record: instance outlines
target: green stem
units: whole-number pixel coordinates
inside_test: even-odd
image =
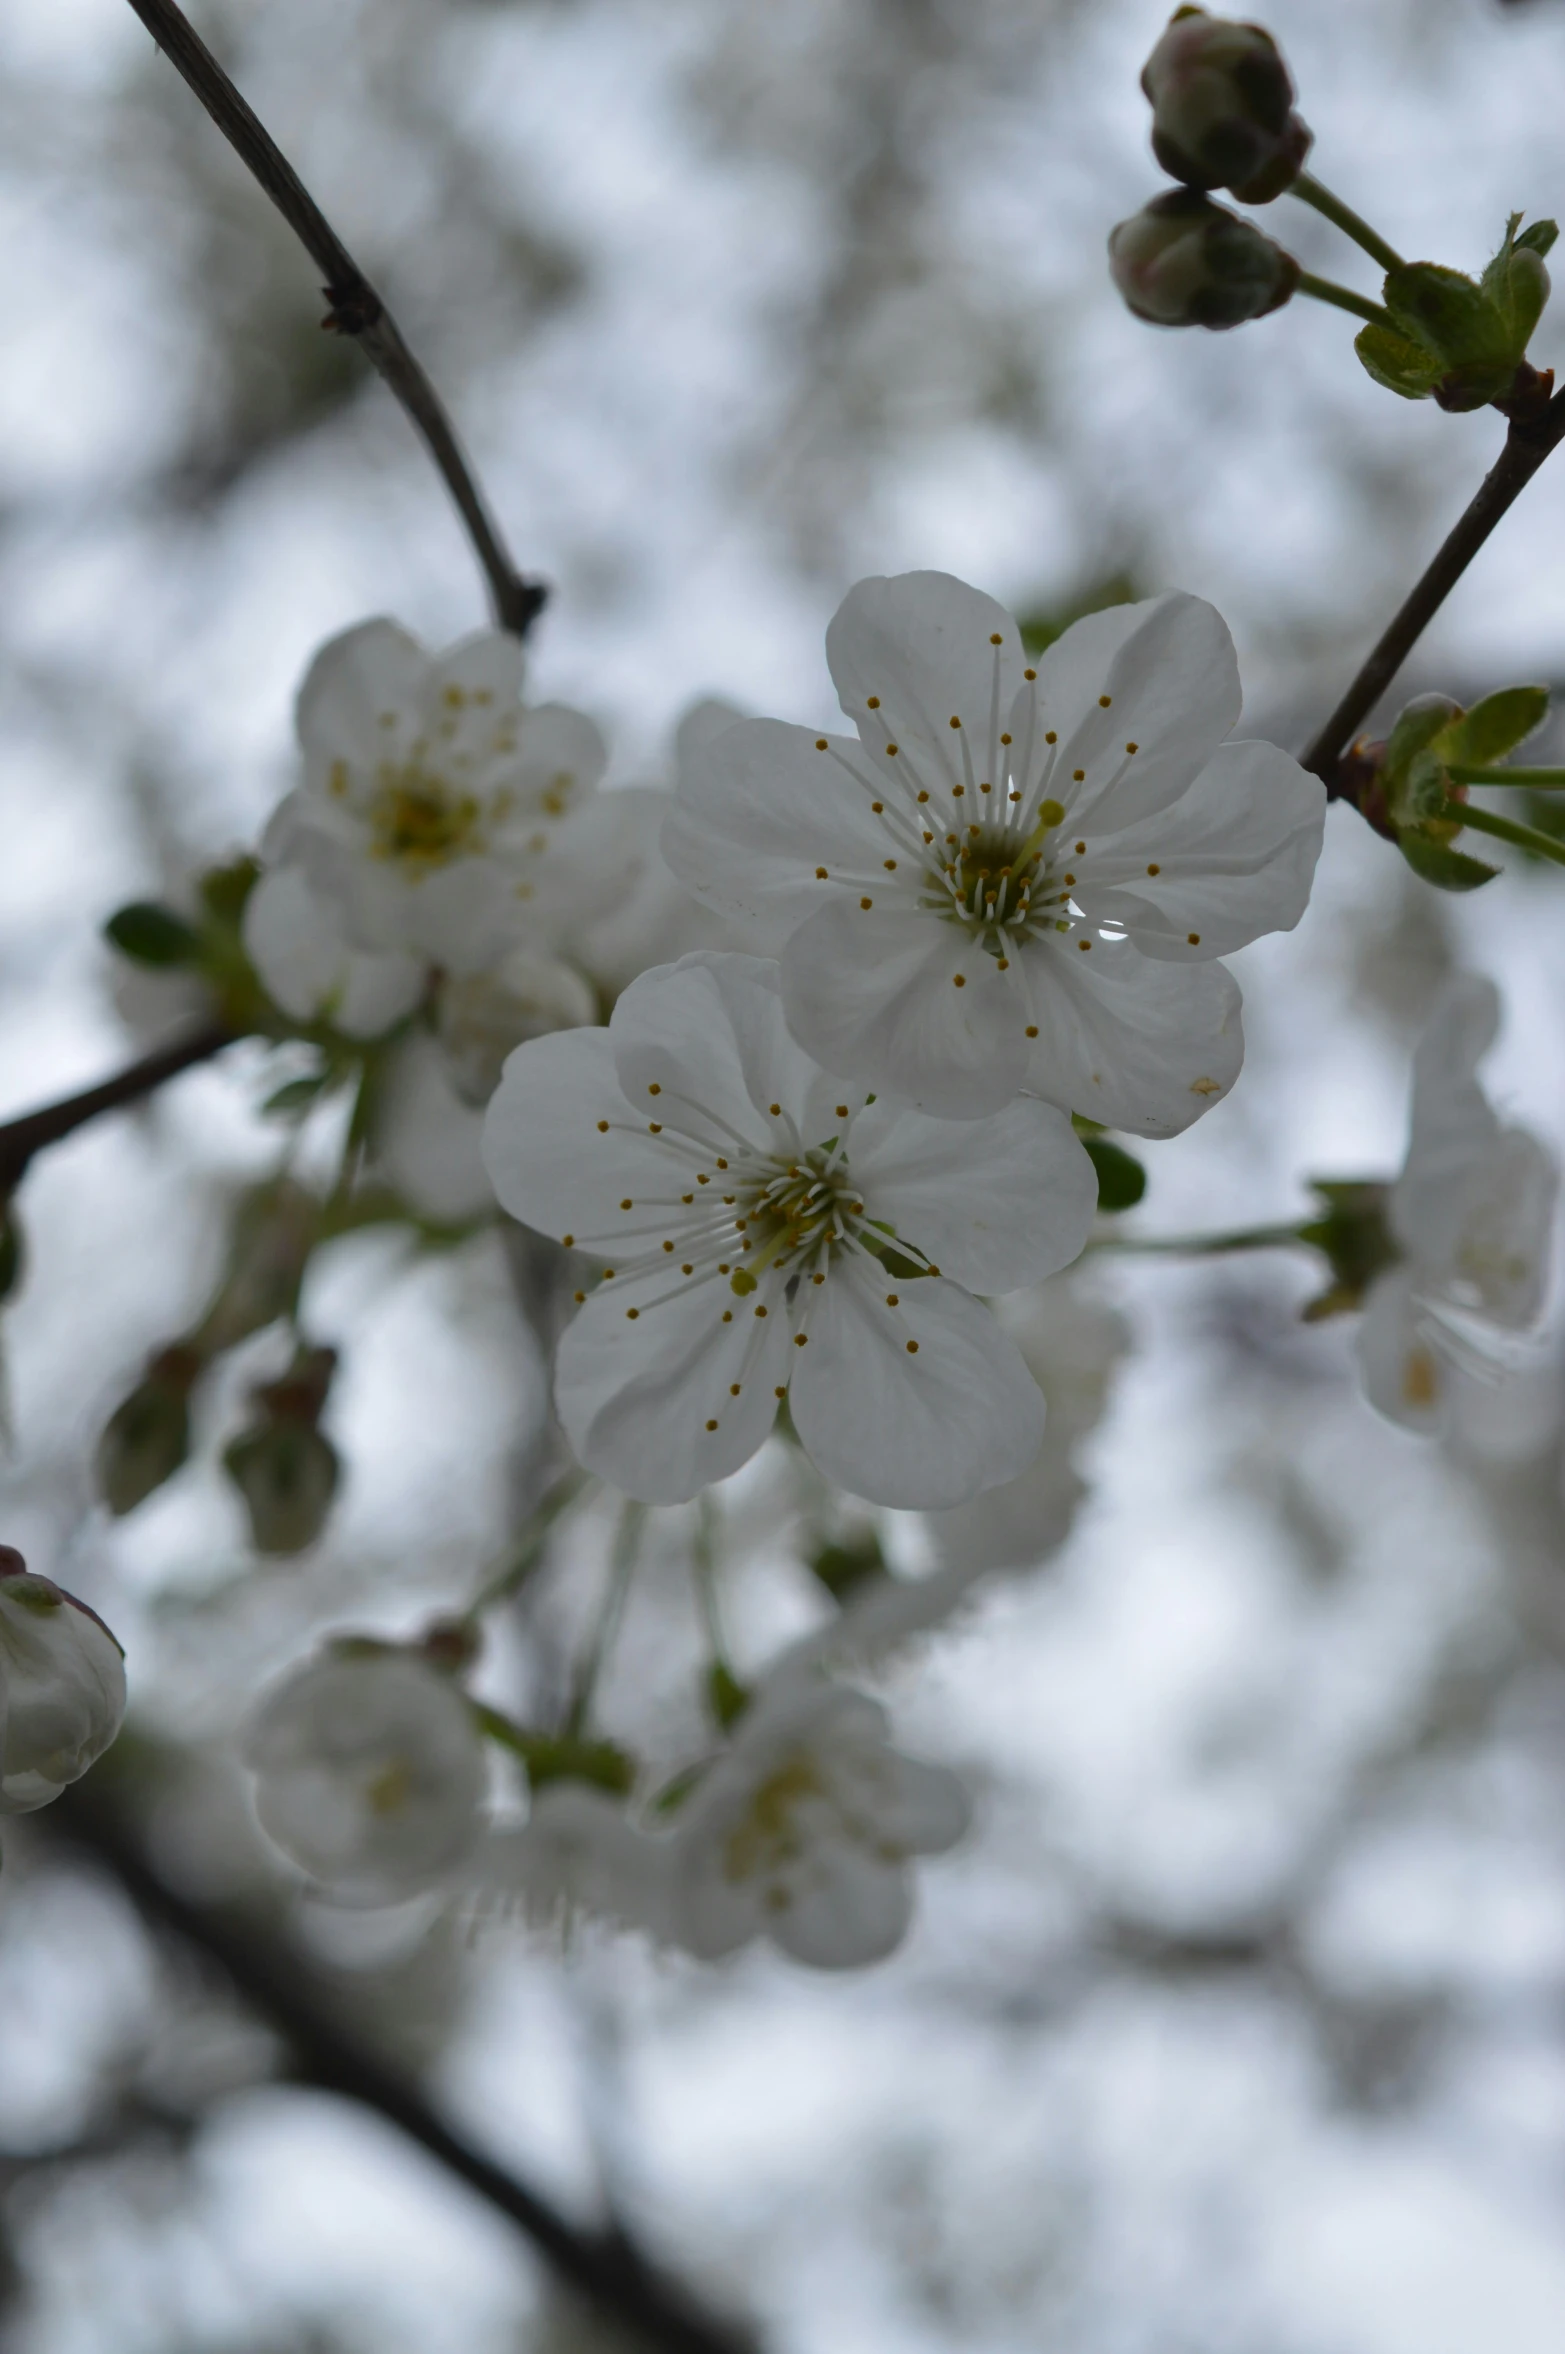
[[[1464,803],[1446,802],[1439,813],[1443,819],[1510,843],[1546,860],[1565,866],[1565,845],[1540,830],[1495,814],[1487,809]]]
[[[612,1649],[621,1619],[647,1515],[647,1506],[627,1498],[621,1514],[598,1621],[577,1673],[575,1688],[564,1729],[566,1739],[579,1739],[586,1725],[596,1686]]]
[[[1565,767],[1446,765],[1446,773],[1454,783],[1515,786],[1524,789],[1565,790]]]
[[[1215,1255],[1221,1253],[1286,1246],[1311,1247],[1295,1222],[1207,1235],[1151,1237],[1113,1233],[1088,1241],[1087,1251],[1117,1250],[1137,1254]]]
[[[481,1587],[462,1615],[463,1624],[475,1624],[489,1608],[511,1596],[523,1585],[541,1560],[557,1520],[585,1491],[597,1485],[585,1471],[573,1466],[550,1488],[518,1534],[515,1548],[506,1564]]]
[[[1309,205],[1345,234],[1388,271],[1403,267],[1402,258],[1360,217],[1309,173],[1300,172],[1286,191]]]
[[[1392,332],[1396,332],[1391,316],[1385,308],[1332,281],[1301,270],[1296,287],[1296,292],[1324,302]]]
[[[698,1498],[696,1524],[691,1547],[692,1571],[698,1605],[713,1662],[731,1675],[732,1667],[723,1631],[717,1579],[717,1532],[719,1508],[708,1490]]]

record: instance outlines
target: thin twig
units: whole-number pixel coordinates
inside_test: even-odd
[[[102,1115],[137,1102],[185,1070],[213,1058],[232,1041],[234,1033],[214,1023],[144,1057],[98,1085],[0,1125],[0,1201],[14,1191],[34,1154]]]
[[[269,1932],[178,1892],[155,1868],[113,1805],[77,1787],[52,1807],[48,1823],[112,1874],[150,1925],[169,1933],[218,1969],[257,2016],[278,2031],[292,2051],[295,2079],[350,2099],[380,2115],[515,2224],[575,2294],[663,2354],[754,2354],[753,2340],[705,2312],[681,2286],[657,2270],[618,2226],[604,2232],[588,2232],[570,2222],[550,2201],[453,2132],[415,2086],[350,2029],[295,1955]]]
[[[1335,710],[1301,757],[1303,766],[1324,780],[1329,798],[1352,798],[1349,780],[1338,773],[1343,754],[1422,633],[1501,519],[1565,434],[1565,392],[1559,392],[1533,423],[1511,423],[1500,455],[1468,507],[1379,640]]]
[[[487,580],[497,622],[503,629],[523,637],[547,600],[547,586],[518,574],[440,399],[377,291],[344,246],[281,151],[174,0],[128,0],[133,9],[321,270],[329,309],[325,325],[355,338],[423,439],[459,510]]]

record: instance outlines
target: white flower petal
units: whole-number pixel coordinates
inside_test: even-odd
[[[998,1114],[973,1122],[941,1120],[879,1100],[856,1118],[851,1134],[852,1168],[869,1217],[888,1221],[962,1287],[978,1293],[1005,1292],[1053,1274],[1080,1255],[1097,1209],[1097,1175],[1066,1114],[1035,1099],[1018,1099]]]
[[[955,1504],[1023,1470],[1037,1452],[1044,1423],[1044,1402],[1018,1351],[986,1310],[952,1282],[931,1277],[905,1281],[845,1268],[835,1271],[810,1308],[808,1345],[799,1354],[789,1397],[794,1424],[809,1455],[826,1477],[868,1501],[908,1508],[934,1509]]]
[[[555,1239],[602,1253],[619,1248],[612,1238],[624,1230],[628,1215],[620,1206],[624,1199],[662,1200],[682,1190],[667,1152],[633,1124],[618,1077],[609,1032],[581,1027],[527,1041],[511,1054],[484,1119],[483,1156],[496,1196],[512,1217]]]
[[[941,1118],[966,1121],[997,1112],[1016,1095],[1029,1062],[1020,992],[982,947],[954,926],[933,922],[915,910],[866,910],[841,899],[819,910],[791,937],[783,956],[783,985],[789,1025],[804,1046],[828,1068],[889,1092]]]
[[[889,896],[893,887],[883,865],[891,840],[872,804],[891,799],[894,783],[884,783],[865,751],[854,741],[766,719],[747,719],[699,737],[681,766],[675,802],[662,834],[662,855],[686,886],[713,904],[747,915],[785,914],[799,920],[840,889],[860,890],[868,877]]]
[[[977,773],[995,782],[997,739],[1017,688],[1024,658],[1016,622],[996,601],[948,574],[929,571],[862,580],[849,592],[827,630],[826,655],[842,708],[876,755],[887,739],[937,757],[941,775],[961,783],[965,776],[961,748],[964,737]]]
[[[790,1368],[787,1323],[778,1281],[741,1300],[719,1276],[681,1286],[673,1264],[643,1276],[607,1279],[581,1309],[558,1346],[555,1401],[568,1438],[582,1465],[647,1504],[684,1502],[746,1463],[770,1433]]]
[[[384,1073],[375,1112],[374,1159],[389,1183],[415,1212],[437,1222],[456,1225],[493,1210],[494,1197],[482,1157],[483,1112],[458,1095],[447,1061],[433,1038],[417,1031],[397,1046]]]
[[[1078,902],[1091,922],[1121,922],[1144,954],[1180,961],[1224,956],[1266,932],[1292,929],[1305,911],[1322,842],[1326,803],[1323,785],[1273,744],[1254,742],[1221,745],[1187,791],[1155,816],[1115,837],[1104,853],[1094,853]]]
[[[1110,609],[1078,620],[1039,660],[1037,686],[1038,726],[1057,732],[1051,788],[1075,821],[1099,834],[1116,832],[1151,815],[1183,793],[1236,722],[1242,702],[1236,656],[1228,629],[1214,607],[1191,595],[1171,593],[1142,603]],[[1019,745],[1027,741],[1029,698],[1022,694],[1009,723]],[[1077,768],[1086,772],[1082,784],[1072,782]]]
[[[345,912],[312,887],[303,870],[282,866],[262,875],[249,896],[241,923],[246,952],[273,1001],[297,1021],[327,1020],[347,1037],[378,1037],[413,1009],[425,991],[425,972],[419,960],[403,951],[374,952],[356,949],[347,938]]]
[[[1377,1278],[1366,1300],[1358,1338],[1358,1353],[1365,1392],[1371,1404],[1390,1420],[1425,1435],[1442,1430],[1449,1412],[1450,1368],[1438,1343],[1438,1332],[1421,1309],[1415,1293],[1416,1277],[1411,1269],[1396,1266]]]
[[[1029,948],[1023,956],[1037,1036],[1026,1075],[1026,1085],[1047,1100],[1125,1132],[1166,1138],[1181,1132],[1231,1088],[1244,1058],[1240,992],[1225,968],[1216,962],[1179,966],[1143,958],[1133,946],[1098,943],[1088,960],[1068,941]]]
[[[344,759],[351,769],[361,767],[366,747],[385,735],[381,722],[389,712],[411,725],[420,713],[430,660],[418,642],[391,620],[377,617],[330,640],[316,655],[298,692],[296,718],[309,792],[328,798],[333,763]]]
[[[458,974],[476,973],[497,960],[520,932],[523,921],[510,880],[496,862],[476,857],[461,859],[410,880],[395,879],[399,902],[390,930],[433,963]]]
[[[810,1057],[789,1037],[782,1020],[778,966],[763,959],[697,950],[672,967],[659,968],[635,981],[616,1003],[609,1030],[621,1083],[630,1105],[706,1137],[716,1133],[712,1114],[738,1136],[767,1149],[787,1138],[778,1120],[805,1118],[819,1077]]]
[[[839,1854],[826,1847],[810,1857],[811,1870],[799,1876],[801,1884],[767,1914],[766,1927],[773,1940],[795,1960],[817,1969],[864,1968],[887,1957],[904,1939],[914,1911],[912,1878],[905,1866],[882,1862],[856,1848]]]

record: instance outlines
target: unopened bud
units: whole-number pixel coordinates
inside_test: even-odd
[[[129,1513],[184,1465],[190,1444],[189,1397],[204,1364],[198,1350],[177,1343],[151,1358],[144,1378],[112,1414],[100,1438],[96,1458],[97,1485],[103,1500],[116,1517]]]
[[[291,1555],[304,1550],[318,1538],[327,1518],[341,1474],[338,1453],[317,1426],[336,1360],[334,1350],[306,1350],[288,1375],[253,1392],[259,1418],[230,1444],[223,1456],[224,1467],[245,1502],[256,1550],[268,1555]]]
[[[115,1638],[91,1610],[48,1579],[28,1573],[23,1558],[14,1548],[0,1545],[0,1815],[29,1812],[50,1802],[82,1775],[115,1738],[123,1718],[126,1694],[123,1656]]]
[[[1273,37],[1258,25],[1213,17],[1195,6],[1178,9],[1142,70],[1142,87],[1153,108],[1152,146],[1158,162],[1171,176],[1196,189],[1228,188],[1244,202],[1264,203],[1282,193],[1299,174],[1313,136],[1293,108],[1294,86]]]
[[[1253,225],[1190,189],[1166,192],[1112,231],[1109,241],[1110,266],[1115,285],[1134,314],[1152,324],[1226,329],[1264,315],[1289,301],[1299,279],[1298,262]]]

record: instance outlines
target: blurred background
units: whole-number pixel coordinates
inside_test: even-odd
[[[1280,1255],[1199,1267],[1116,1261],[1100,1284],[1134,1331],[1070,1544],[1033,1577],[1002,1581],[884,1681],[906,1745],[959,1767],[979,1796],[973,1837],[923,1874],[917,1931],[891,1964],[856,1979],[818,1979],[763,1951],[705,1969],[628,1941],[270,1899],[344,1996],[477,2138],[584,2215],[610,2199],[670,2261],[797,2354],[1558,2354],[1565,2322],[1565,1515],[1559,1382],[1548,1350],[1445,1451],[1379,1424],[1356,1395],[1351,1324],[1299,1325],[1315,1270]],[[1125,0],[225,0],[191,11],[395,311],[456,412],[522,565],[553,581],[531,683],[598,716],[621,784],[662,777],[672,723],[698,693],[825,723],[824,623],[861,574],[941,566],[1038,615],[1120,578],[1212,597],[1235,629],[1254,728],[1300,744],[1493,458],[1500,420],[1401,404],[1359,371],[1346,319],[1305,302],[1227,337],[1140,327],[1108,288],[1106,231],[1158,188],[1136,76],[1166,11]],[[290,777],[292,688],[318,641],[378,609],[443,643],[484,621],[479,582],[438,480],[355,349],[322,332],[315,275],[121,0],[0,0],[0,996],[0,1103],[17,1111],[103,1075],[173,1017],[113,972],[102,919],[252,839]],[[213,1282],[225,1203],[272,1158],[257,1047],[40,1159],[23,1195],[32,1272],[5,1319],[4,1538],[107,1614],[130,1652],[130,1763],[179,1748],[147,1823],[168,1872],[205,1896],[272,1888],[228,1738],[261,1682],[334,1625],[402,1630],[468,1591],[496,1556],[544,1391],[492,1231],[443,1254],[355,1236],[312,1270],[311,1321],[345,1351],[330,1424],[351,1476],[327,1540],[297,1564],[257,1568],[212,1448],[124,1524],[94,1505],[87,1464],[105,1413]],[[0,1904],[0,2342],[9,2354],[480,2354],[607,2345],[499,2224],[370,2118],[278,2081],[278,2049],[51,1837],[48,1816],[8,1828]],[[1487,1075],[1498,1104],[1565,1148],[1565,939],[1559,876],[1519,864],[1471,902],[1436,897],[1340,807],[1305,925],[1242,955],[1249,1061],[1234,1096],[1151,1161],[1148,1232],[1294,1215],[1308,1174],[1389,1174],[1401,1160],[1409,1049],[1436,981],[1462,963],[1501,983],[1508,1020]],[[1565,211],[1565,11],[1546,0],[1274,0],[1321,176],[1405,252],[1476,269],[1513,210]],[[1466,691],[1565,674],[1565,458],[1554,461],[1461,585],[1404,683]],[[763,1464],[733,1504],[735,1651],[757,1661],[806,1611]],[[647,1730],[674,1693],[684,1591],[655,1543],[604,1707]],[[1286,199],[1265,220],[1314,269],[1372,291],[1364,259]],[[568,1553],[509,1641],[547,1653],[592,1568]],[[1533,356],[1565,361],[1552,315]]]

